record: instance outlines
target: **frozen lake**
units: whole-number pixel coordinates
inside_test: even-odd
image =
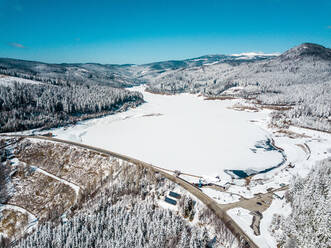
[[[223,174],[225,169],[245,170],[249,169],[262,170],[274,166],[282,161],[282,155],[276,151],[267,151],[263,149],[254,149],[257,142],[268,140],[269,134],[250,120],[267,118],[267,112],[252,112],[236,111],[227,108],[234,103],[230,101],[207,101],[195,95],[183,94],[172,96],[150,94],[143,91],[143,86],[133,88],[143,93],[146,103],[136,108],[126,112],[86,121],[70,127],[54,129],[52,131],[57,137],[107,149],[145,161],[164,168],[173,169],[197,175],[215,176]]]

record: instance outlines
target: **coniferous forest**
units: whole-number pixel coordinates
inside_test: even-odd
[[[68,81],[66,85],[58,85],[39,83],[22,83],[18,77],[17,81],[13,81],[7,85],[0,85],[0,131],[4,132],[19,131],[36,128],[49,128],[64,125],[88,118],[100,116],[122,110],[139,105],[143,102],[143,96],[139,93],[115,88],[108,86],[96,85],[92,84],[82,85],[71,84]]]

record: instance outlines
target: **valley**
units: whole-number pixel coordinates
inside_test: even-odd
[[[91,64],[48,65],[37,62],[1,59],[0,96],[4,96],[0,106],[1,113],[4,117],[0,126],[7,133],[0,134],[1,159],[0,230],[1,244],[20,247],[43,246],[48,242],[57,247],[84,245],[103,247],[107,245],[155,247],[157,243],[165,247],[253,247],[268,248],[283,247],[293,239],[285,223],[291,223],[291,229],[295,227],[300,215],[314,219],[313,224],[320,228],[313,217],[317,210],[324,213],[322,221],[327,218],[326,209],[331,176],[318,176],[330,168],[331,147],[330,120],[330,49],[313,44],[305,43],[280,55],[214,55],[179,61],[168,61],[149,64],[116,66]],[[145,224],[152,214],[149,224],[159,226],[161,222],[168,230],[159,236]],[[309,214],[297,206],[297,198],[307,202],[318,201],[320,205],[309,204]],[[313,242],[328,244],[328,236],[323,228]],[[127,225],[120,226],[120,234],[107,227],[115,225],[125,216]],[[140,226],[136,226],[130,211],[140,215]],[[94,238],[77,240],[77,235],[92,234]],[[125,228],[131,228],[138,234],[130,238]],[[179,198],[169,198],[169,190],[180,194]],[[296,233],[295,242],[307,242]],[[87,229],[79,224],[82,219],[89,225]],[[112,220],[112,212],[122,213]],[[99,235],[91,226],[102,230]],[[43,234],[41,239],[37,236],[35,230]],[[61,238],[48,240],[53,235]],[[62,230],[69,239],[65,241]],[[302,181],[308,182],[305,188]],[[317,184],[322,187],[308,186]],[[310,181],[309,175],[315,175]]]
[[[197,197],[200,193],[191,184],[200,185],[202,192],[210,198],[201,201],[210,206],[215,205],[215,212],[220,211],[219,217],[229,214],[225,222],[235,233],[240,232],[239,236],[248,238],[251,247],[273,247],[276,243],[268,230],[272,220],[272,216],[289,210],[289,206],[284,197],[284,193],[287,189],[293,175],[298,174],[305,176],[316,162],[329,156],[328,148],[331,141],[330,134],[299,128],[292,128],[286,132],[281,129],[268,127],[268,115],[271,111],[261,108],[256,112],[249,109],[242,111],[235,111],[231,106],[240,104],[250,106],[250,102],[239,100],[206,101],[202,96],[183,94],[174,96],[156,95],[144,91],[145,86],[129,89],[141,92],[144,96],[146,103],[136,108],[120,113],[97,119],[85,121],[72,126],[42,131],[32,131],[22,132],[26,135],[45,134],[50,132],[56,137],[69,145],[80,146],[110,155],[138,164],[148,163],[153,169],[162,173],[171,173],[167,177],[182,186],[183,181],[178,181],[177,176],[189,182],[184,188]],[[228,173],[228,170],[240,170],[252,176],[240,178],[235,174]],[[254,214],[261,217],[255,230],[251,226],[254,222]],[[282,153],[269,146],[270,138]],[[240,222],[244,215],[248,218],[248,222]],[[53,138],[39,137],[48,140]],[[270,170],[277,164],[280,166]],[[120,155],[125,154],[131,157]],[[213,188],[208,187],[213,184]]]

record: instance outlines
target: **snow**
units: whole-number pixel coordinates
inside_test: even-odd
[[[18,82],[24,84],[42,84],[39,82],[35,81],[21,78],[9,76],[6,76],[0,75],[0,86],[12,86],[14,82]]]
[[[80,195],[79,194],[80,187],[79,186],[75,184],[58,177],[53,174],[50,173],[38,167],[34,166],[30,166],[32,169],[38,172],[50,177],[63,183],[67,185],[72,188],[75,192],[76,196]],[[13,167],[19,165],[20,162],[18,158],[14,158],[10,160]],[[39,140],[29,139],[30,141],[35,142],[40,142]],[[49,142],[53,142],[51,141],[46,141]],[[23,163],[22,161],[21,163]]]
[[[18,206],[7,204],[0,204],[0,211],[7,210],[5,209],[10,210],[21,212],[28,215],[29,216],[29,220],[32,219],[30,220],[35,220],[36,218],[36,216],[35,216],[31,213],[25,209]]]
[[[205,187],[201,188],[201,190],[210,197],[214,199],[217,203],[222,204],[226,204],[236,202],[238,202],[240,198],[240,196],[232,194],[232,193],[218,191],[214,189],[208,188],[204,188]]]
[[[196,175],[216,176],[224,174],[224,169],[249,169],[260,170],[274,166],[282,160],[281,154],[275,151],[259,151],[255,154],[250,150],[259,141],[269,139],[269,133],[248,120],[266,118],[268,111],[250,113],[234,111],[227,108],[233,105],[233,101],[207,101],[195,95],[185,94],[170,96],[152,94],[144,91],[144,87],[140,86],[132,89],[141,91],[147,103],[125,112],[97,119],[82,122],[74,126],[51,130],[58,138],[70,140],[103,148],[139,159],[167,169],[178,170]]]
[[[165,209],[167,209],[171,210],[175,212],[176,211],[178,211],[178,203],[175,205],[173,205],[169,203],[165,202],[165,200],[164,199],[160,199],[157,203],[159,206]],[[174,200],[178,201],[175,199],[174,199]]]
[[[331,146],[331,135],[329,134],[297,127],[290,127],[288,130],[296,133],[302,137],[292,138],[285,135],[280,135],[276,133],[273,137],[277,145],[283,148],[287,158],[287,165],[291,164],[294,168],[287,168],[283,166],[267,173],[254,176],[255,181],[251,181],[249,188],[242,187],[236,182],[237,185],[231,185],[227,192],[238,193],[245,197],[249,198],[253,197],[255,193],[266,193],[268,188],[278,189],[282,185],[288,185],[291,181],[293,175],[299,175],[303,177],[307,176],[311,168],[315,165],[317,161],[324,159],[330,156],[328,150]],[[228,211],[229,215],[233,218],[258,245],[263,248],[268,247],[276,248],[277,245],[275,240],[269,231],[269,227],[271,223],[274,214],[281,214],[286,218],[291,212],[291,208],[284,198],[285,190],[275,192],[271,206],[267,210],[262,213],[263,217],[260,224],[261,236],[255,236],[252,229],[250,227],[252,217],[247,210],[242,209],[240,217],[236,214],[238,209],[232,209]],[[310,156],[308,157],[306,153],[298,144],[302,145],[307,144],[310,151]],[[266,128],[267,121],[259,122],[260,126]],[[263,179],[263,184],[256,183],[258,179]]]
[[[48,176],[65,184],[69,186],[75,191],[77,197],[79,194],[80,187],[77,185],[60,178],[50,173],[49,173],[46,171],[35,166],[29,166],[36,171],[44,174]]]
[[[37,226],[38,222],[38,218],[30,212],[23,208],[18,206],[7,204],[0,204],[0,213],[4,210],[11,210],[15,211],[20,212],[27,215],[28,217],[28,224],[25,229],[24,232],[30,233],[29,232],[31,231]],[[0,234],[1,236],[1,232]]]
[[[130,156],[166,169],[175,170],[203,177],[204,183],[213,183],[227,187],[227,193],[208,188],[202,188],[203,192],[220,204],[225,204],[240,201],[240,197],[251,198],[258,193],[267,193],[269,189],[277,189],[290,183],[293,175],[306,176],[317,161],[324,159],[331,156],[331,134],[291,126],[288,131],[296,133],[294,138],[268,127],[270,110],[262,110],[258,112],[235,111],[229,107],[244,101],[241,100],[207,101],[197,95],[181,94],[172,96],[151,94],[144,91],[144,86],[139,86],[131,89],[141,91],[147,103],[125,112],[97,119],[81,122],[74,126],[55,129],[46,132],[52,132],[57,138],[69,140],[107,149],[112,151]],[[276,247],[276,242],[268,230],[274,214],[281,214],[286,217],[291,211],[290,206],[285,203],[285,199],[278,199],[276,195],[281,198],[286,194],[284,190],[275,192],[271,206],[264,212],[260,224],[261,236],[255,236],[251,228],[252,216],[247,209],[237,208],[228,210],[229,214],[260,247]],[[276,146],[283,149],[287,160],[285,164],[266,173],[254,175],[248,186],[246,180],[233,180],[228,174],[224,173],[224,169],[241,170],[262,170],[277,165],[283,158],[279,152],[259,149],[255,153],[251,150],[256,143],[269,139],[273,139]],[[197,183],[199,179],[188,175],[179,175],[186,180]],[[164,208],[177,208],[160,199],[159,205]],[[227,93],[235,93],[236,88]]]
[[[276,213],[284,215],[285,218],[291,213],[291,209],[290,205],[279,199],[274,199],[270,207],[263,213],[263,217],[260,223],[260,230],[261,234],[258,236],[255,235],[253,230],[250,226],[252,223],[253,215],[251,215],[249,210],[241,208],[234,208],[227,211],[230,217],[234,219],[234,220],[244,231],[260,248],[276,248],[277,244],[274,238],[268,230],[270,226],[272,219],[273,215]]]
[[[238,91],[240,91],[244,89],[244,88],[240,86],[235,86],[237,87],[232,87],[224,91],[222,94],[226,95],[230,95],[234,94]]]
[[[262,52],[245,52],[247,53],[231,54],[231,56],[240,57],[248,57],[248,58],[256,56],[278,56],[281,54],[279,53],[274,53],[266,54]]]
[[[264,212],[263,213],[263,217],[260,223],[261,238],[264,238],[266,243],[270,246],[265,246],[268,247],[277,247],[277,244],[274,238],[270,233],[268,230],[271,224],[273,216],[276,213],[281,214],[286,218],[291,212],[291,208],[289,203],[285,203],[285,201],[275,198],[274,199],[270,207]],[[281,192],[277,192],[278,196]]]

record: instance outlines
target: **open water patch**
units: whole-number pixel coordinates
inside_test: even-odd
[[[284,164],[287,160],[286,154],[285,154],[283,149],[276,146],[275,145],[273,139],[268,138],[267,140],[261,140],[257,142],[256,143],[254,147],[249,149],[254,153],[256,153],[261,149],[267,152],[274,151],[275,151],[279,152],[282,156],[282,161],[275,165],[266,169],[260,170],[249,169],[245,170],[224,170],[224,172],[228,174],[232,177],[237,179],[241,179],[258,174],[266,173],[274,169],[279,167]]]

